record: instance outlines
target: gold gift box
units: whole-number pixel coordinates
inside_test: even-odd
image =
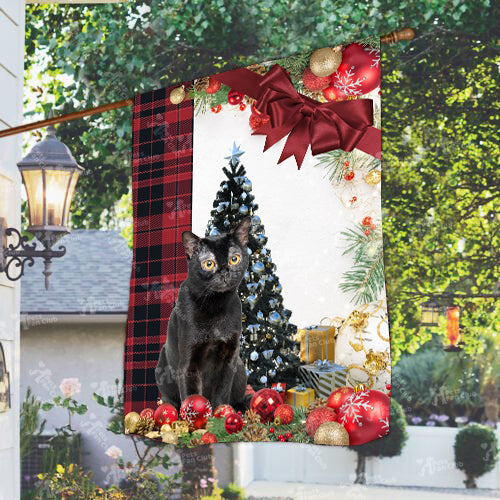
[[[312,363],[318,360],[324,360],[335,361],[335,341],[338,330],[335,326],[329,325],[321,325],[320,325],[298,330],[297,335],[300,342],[300,358],[302,362],[308,363]]]
[[[298,386],[291,389],[287,390],[286,395],[286,403],[292,406],[308,406],[315,398],[315,393],[314,389]]]

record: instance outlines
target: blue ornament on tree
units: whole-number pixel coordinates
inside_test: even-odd
[[[248,247],[247,248],[247,252],[250,256],[252,254],[252,250]]]
[[[278,283],[274,286],[274,290],[279,293],[280,292],[282,291],[282,285],[279,283]]]
[[[209,234],[211,236],[215,236],[220,234],[220,233],[217,228],[213,227],[215,228],[212,228]]]
[[[258,353],[255,351],[253,351],[250,355],[250,359],[255,362],[258,358]]]
[[[243,215],[247,215],[248,213],[248,207],[245,205],[241,205],[239,208],[239,213]]]
[[[252,226],[253,225],[257,225],[261,223],[261,220],[259,216],[258,215],[254,215],[251,219]]]
[[[279,302],[279,300],[277,299],[270,299],[269,302],[270,307],[273,308],[277,307],[277,306]]]
[[[247,270],[244,275],[244,278],[247,282],[250,278],[250,274]]]
[[[262,384],[265,384],[267,381],[267,377],[263,375],[264,376],[259,377],[261,378],[259,379]]]
[[[247,178],[245,178],[242,185],[243,189],[248,192],[252,190],[252,182]]]
[[[230,225],[230,221],[227,219],[223,221],[225,222],[223,223],[225,227],[229,227]]]
[[[271,350],[269,350],[263,351],[263,354],[266,360],[267,360],[271,359],[273,352],[272,348]]]
[[[273,324],[279,324],[281,321],[281,317],[278,312],[274,311],[270,313],[269,317],[269,321]]]
[[[261,245],[265,244],[265,236],[262,234],[260,233],[256,235],[256,238],[259,244]]]
[[[253,264],[252,269],[254,272],[259,273],[263,272],[265,268],[264,264],[260,261],[258,261]]]
[[[255,333],[257,333],[260,328],[260,325],[258,324],[247,325],[247,330],[254,334]]]
[[[259,285],[263,287],[265,286],[266,278],[265,279],[264,277],[259,280]]]
[[[256,316],[259,321],[263,321],[264,319],[264,315],[262,311],[258,311]]]
[[[268,373],[268,375],[272,378],[274,378],[276,376],[276,372],[273,368],[273,370],[270,370]]]
[[[257,297],[253,294],[248,297],[248,303],[251,309],[253,309],[253,306],[254,308],[257,301]]]
[[[247,289],[251,292],[255,292],[256,291],[258,287],[258,283],[248,283],[247,285]]]

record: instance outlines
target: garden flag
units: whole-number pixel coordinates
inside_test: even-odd
[[[133,259],[125,354],[125,430],[167,443],[188,446],[214,442],[255,441],[282,441],[336,445],[357,445],[382,437],[389,432],[390,394],[390,343],[385,294],[381,222],[380,57],[378,41],[370,39],[203,77],[135,96],[133,108]]]

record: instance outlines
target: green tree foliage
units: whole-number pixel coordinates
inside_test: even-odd
[[[476,488],[475,479],[492,470],[495,466],[498,455],[498,442],[494,430],[485,426],[478,424],[470,424],[459,431],[456,437],[454,447],[456,467],[466,473],[466,479],[464,482],[467,488]]]
[[[385,263],[392,336],[393,359],[397,361],[403,351],[413,352],[431,337],[419,329],[419,305],[430,294],[437,293],[443,306],[453,303],[460,306],[461,324],[465,331],[466,353],[479,355],[484,349],[484,338],[493,334],[498,316],[495,312],[495,298],[498,294],[498,283],[495,274],[498,258],[498,218],[494,209],[498,196],[498,134],[494,118],[498,108],[497,95],[498,75],[493,44],[486,34],[481,37],[436,28],[429,36],[421,36],[403,52],[389,49],[384,52],[382,67],[386,69],[384,73],[382,106],[384,119],[383,220]],[[445,334],[445,322],[438,330]]]

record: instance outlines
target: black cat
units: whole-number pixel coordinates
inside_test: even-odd
[[[239,355],[242,309],[237,290],[249,263],[247,248],[250,220],[248,216],[230,233],[207,237],[202,239],[188,231],[183,232],[182,237],[188,261],[188,277],[180,286],[177,301],[168,323],[167,339],[161,351],[154,375],[163,400],[178,408],[185,398],[193,394],[201,394],[211,402],[213,408],[221,404],[230,404],[236,409],[245,409],[249,398],[245,395],[247,382],[246,370]]]

